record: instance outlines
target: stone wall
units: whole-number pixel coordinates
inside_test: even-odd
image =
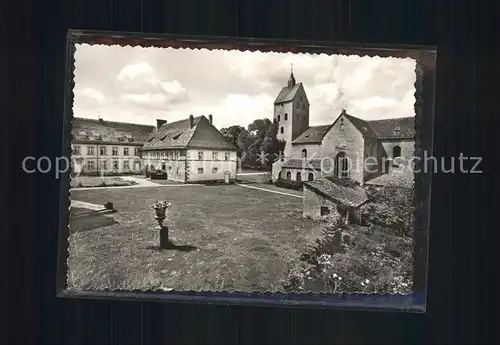
[[[307,159],[321,159],[322,149],[322,148],[321,144],[294,144],[293,146],[292,144],[292,149],[291,158],[294,159],[301,159],[302,157],[302,152],[304,149],[307,150]]]
[[[303,193],[303,217],[318,219],[322,218],[321,211],[321,207],[328,207],[330,214],[338,214],[337,207],[335,203],[323,197],[315,192],[305,185],[304,184]]]
[[[327,158],[332,164],[324,164],[329,167],[322,170],[322,176],[330,176],[334,174],[333,163],[335,158],[340,152],[344,152],[349,159],[350,163],[350,172],[349,177],[356,181],[363,182],[363,177],[364,171],[363,167],[364,147],[364,139],[362,135],[358,130],[346,117],[342,115],[335,124],[324,137],[322,143],[322,155],[323,159]],[[342,122],[345,126],[342,132],[339,127]]]

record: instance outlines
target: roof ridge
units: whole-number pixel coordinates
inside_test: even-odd
[[[168,122],[163,125],[167,125],[177,124],[181,122],[188,121],[189,121],[189,117],[184,119],[183,119],[172,122]],[[203,115],[198,115],[200,116],[193,117],[193,119],[197,119],[205,116]]]
[[[192,133],[189,139],[185,145],[186,149],[187,148],[193,139],[197,130],[198,130],[198,127],[201,121],[199,121],[194,125],[194,129],[192,128],[190,128],[190,130],[193,129]],[[198,117],[200,117],[200,118],[205,116],[203,115],[202,115]]]
[[[102,122],[115,124],[121,124],[138,126],[149,127],[156,127],[153,125],[140,124],[129,122],[112,121],[108,120],[102,120]],[[72,120],[78,119],[77,120],[93,121],[92,122],[102,123],[101,122],[99,119],[86,118],[80,117],[75,117],[74,115]]]
[[[411,119],[415,118],[415,116],[407,116],[403,117],[398,117],[385,119],[371,120],[363,120],[369,123],[372,122],[390,121],[394,120]]]

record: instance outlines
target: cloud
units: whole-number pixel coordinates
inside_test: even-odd
[[[135,104],[136,106],[151,109],[171,109],[173,105],[185,102],[189,100],[187,91],[177,80],[167,81],[161,79],[149,63],[143,62],[128,65],[122,68],[118,73],[116,77],[116,82],[118,86],[123,92],[120,97],[123,100]]]
[[[105,98],[103,94],[99,91],[93,88],[87,87],[88,88],[76,89],[74,91],[74,104],[85,109],[93,110],[98,109],[103,102]]]

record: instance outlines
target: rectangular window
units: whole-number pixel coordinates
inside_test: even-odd
[[[212,169],[212,173],[217,173],[218,172],[218,168],[217,167],[213,167]]]
[[[124,156],[128,156],[129,154],[129,148],[125,147],[123,150],[123,154]]]
[[[105,160],[103,161],[102,162],[102,169],[107,170],[107,161]]]
[[[119,169],[119,164],[117,160],[113,161],[113,169]]]
[[[230,157],[230,153],[228,152],[226,152],[225,155],[225,160],[228,161]]]
[[[204,170],[203,168],[199,168],[197,169],[198,173],[199,174],[203,174]]]
[[[139,148],[134,148],[134,154],[135,156],[139,156]]]
[[[124,162],[124,169],[129,169],[129,162],[130,161],[126,160]]]
[[[94,161],[88,161],[87,164],[87,168],[90,170],[94,170]]]
[[[214,160],[218,160],[218,152],[213,152],[212,155],[212,159]]]
[[[90,156],[95,154],[94,149],[94,147],[92,146],[88,146],[87,149],[87,155],[89,155]]]
[[[113,156],[117,156],[118,154],[118,147],[113,147],[112,150],[112,154]]]
[[[103,146],[105,147],[100,147],[100,155],[107,155],[107,147]]]
[[[78,155],[82,154],[80,152],[80,146],[74,146],[73,151],[74,151],[73,153],[74,155]]]
[[[198,160],[203,160],[204,157],[204,153],[202,152],[198,152]]]

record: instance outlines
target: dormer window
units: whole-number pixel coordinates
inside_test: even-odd
[[[176,135],[172,138],[175,140],[176,140],[180,137],[182,133],[180,133]]]
[[[399,135],[400,133],[400,127],[396,127],[393,132],[394,134]]]

